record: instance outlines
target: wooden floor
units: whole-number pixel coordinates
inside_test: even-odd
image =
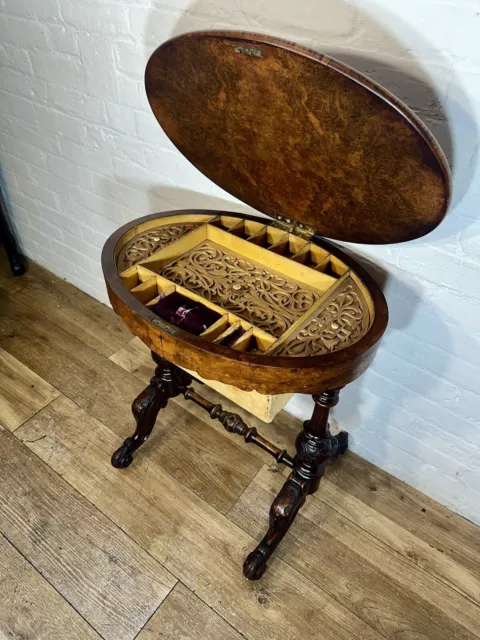
[[[192,403],[175,399],[160,415],[156,429],[127,471],[110,467],[109,456],[134,427],[129,406],[153,373],[148,351],[121,326],[111,310],[38,267],[31,267],[28,275],[12,279],[2,259],[0,271],[0,638],[55,640],[97,639],[282,640],[381,640],[466,640],[480,637],[480,533],[477,527],[351,453],[328,471],[317,494],[309,498],[261,582],[248,583],[241,574],[242,560],[265,532],[269,505],[285,477],[265,454],[224,431]],[[283,412],[272,426],[248,418],[275,442],[292,449],[300,423]]]

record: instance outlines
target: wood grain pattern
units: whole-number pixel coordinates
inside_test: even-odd
[[[217,613],[235,627],[241,628],[244,635],[260,640],[300,640],[306,637],[316,640],[381,640],[382,636],[337,602],[326,592],[313,585],[278,559],[273,562],[268,575],[259,585],[240,579],[239,571],[247,548],[252,548],[254,540],[234,524],[173,479],[139,451],[134,466],[125,474],[104,463],[109,453],[119,446],[121,439],[82,411],[75,421],[45,420],[40,433],[46,437],[25,443],[93,504],[107,515]],[[21,429],[26,436],[27,424],[34,425],[42,417],[40,413]],[[79,422],[86,426],[80,431],[77,426]],[[91,437],[92,428],[96,436]]]
[[[0,292],[0,305],[2,312],[0,319],[0,346],[61,392],[125,437],[130,434],[132,427],[131,404],[132,400],[145,387],[138,380],[67,332],[60,326],[17,300]]]
[[[320,500],[334,510],[355,523],[374,537],[413,563],[419,568],[435,577],[480,605],[480,587],[477,558],[474,550],[470,551],[467,563],[454,560],[449,553],[435,547],[408,530],[410,520],[404,518],[401,526],[361,500],[329,481],[330,475],[322,481],[322,492],[315,495],[315,499]],[[421,506],[421,512],[428,522],[431,511]],[[457,525],[452,523],[450,533],[450,537],[457,537]],[[426,505],[425,496],[419,494],[417,500]],[[435,522],[431,524],[425,530],[435,529]],[[303,514],[308,518],[309,510],[308,505]],[[449,520],[460,517],[451,513]],[[473,524],[467,523],[473,530],[478,529]],[[460,518],[461,524],[465,519]],[[401,481],[396,481],[400,485]]]
[[[158,611],[154,615],[139,635],[138,640],[241,640],[245,637],[233,628],[185,586],[180,582],[172,591]]]
[[[59,395],[58,391],[47,382],[17,360],[0,347],[0,424],[12,431]]]
[[[245,447],[238,447],[233,444],[234,437],[219,437],[218,433],[202,420],[188,412],[183,406],[172,401],[159,415],[158,424],[142,451],[147,455],[160,467],[222,513],[227,512],[259,470],[261,463],[251,456]]]
[[[336,256],[349,268],[353,269],[369,292],[375,315],[367,332],[357,341],[339,351],[320,355],[291,358],[237,351],[222,347],[168,324],[164,328],[151,324],[159,319],[125,287],[117,271],[116,260],[116,248],[121,239],[138,226],[177,215],[182,217],[186,212],[166,212],[139,219],[122,227],[107,240],[102,253],[102,265],[110,301],[115,311],[122,319],[133,334],[139,337],[150,349],[161,357],[178,366],[197,373],[205,379],[212,379],[236,386],[246,391],[255,390],[262,394],[303,393],[317,393],[332,388],[340,388],[362,374],[372,361],[387,324],[388,312],[385,299],[377,283],[354,259],[339,248],[317,237],[313,239],[315,245]],[[264,220],[256,216],[234,214],[240,219],[251,221]],[[207,211],[189,211],[189,215],[206,215]],[[213,215],[223,212],[209,212]]]
[[[128,342],[131,337],[128,331],[118,318],[113,315],[108,307],[100,303],[84,292],[74,287],[37,264],[31,264],[27,273],[20,278],[15,278],[3,268],[0,272],[0,291],[23,303],[39,315],[45,316],[64,330],[74,336],[99,353],[108,356]]]
[[[434,501],[408,485],[373,465],[365,465],[364,461],[357,456],[348,456],[342,462],[341,466],[331,469],[328,478],[332,483],[368,505],[376,511],[422,540],[441,553],[446,553],[458,563],[480,577],[480,539],[477,526]]]
[[[140,339],[135,337],[130,340],[126,345],[110,356],[109,359],[117,364],[122,368],[134,375],[140,380],[147,384],[152,376],[153,365],[150,351]]]
[[[342,603],[348,602],[351,610],[386,637],[395,640],[399,637],[426,638],[433,640],[448,640],[453,637],[474,640],[480,632],[480,609],[461,595],[418,569],[408,560],[390,552],[385,546],[354,523],[335,512],[319,500],[312,497],[306,503],[292,528],[277,552],[288,563],[321,587],[327,589]],[[229,518],[245,530],[259,538],[263,536],[265,513],[284,481],[282,474],[273,473],[264,467],[241,497],[229,514]],[[471,575],[470,584],[480,590],[480,580]],[[363,585],[360,591],[353,585]]]
[[[442,220],[449,202],[450,178],[447,163],[438,145],[419,118],[389,92],[344,64],[283,40],[263,35],[238,32],[216,31],[183,34],[161,45],[149,59],[145,76],[147,96],[155,116],[174,144],[197,168],[225,190],[254,208],[273,217],[278,213],[314,227],[319,235],[351,242],[382,243],[405,241],[428,233]]]
[[[0,534],[0,638],[5,639],[65,640],[101,640],[101,636],[96,633],[88,624],[22,556],[4,537]]]
[[[83,409],[63,397],[57,398],[12,434],[0,430],[2,453],[0,492],[9,493],[0,510],[2,522],[11,511],[10,502],[21,492],[15,513],[22,511],[30,529],[38,523],[35,545],[25,542],[25,559],[0,535],[0,636],[46,640],[95,640],[112,636],[92,629],[80,613],[89,605],[102,613],[116,592],[130,589],[132,579],[144,581],[158,561],[185,583],[175,587],[146,624],[144,615],[132,619],[121,594],[119,606],[105,615],[126,618],[116,622],[143,640],[158,638],[189,640],[246,637],[252,640],[320,638],[324,640],[362,638],[381,640],[398,630],[395,640],[442,640],[448,630],[451,640],[480,637],[478,595],[480,541],[479,528],[351,453],[328,469],[320,491],[308,498],[299,518],[283,542],[284,547],[260,583],[248,583],[239,576],[239,565],[254,543],[252,536],[264,534],[268,505],[286,476],[262,469],[229,512],[247,533],[193,492],[197,470],[192,467],[190,489],[164,469],[140,451],[135,464],[126,473],[109,467],[109,456],[134,425],[129,406],[135,391],[144,387],[154,371],[148,351],[134,339],[116,351],[110,362],[60,326],[60,318],[47,319],[3,288],[0,262],[0,302],[2,310],[0,342],[31,369],[16,368],[17,376],[36,374],[81,401]],[[261,449],[249,448],[210,419],[195,404],[176,397],[166,422],[174,432],[176,419],[188,428],[189,416],[195,421],[194,433],[203,428],[236,447],[236,478],[247,478],[253,469],[271,461]],[[265,424],[204,386],[201,394],[235,412],[279,446],[292,450],[301,422],[281,411],[273,424]],[[148,551],[147,568],[125,581],[122,564],[106,567],[97,558],[107,556],[104,531],[111,531],[110,544],[113,548],[124,535],[117,527],[130,534],[127,567]],[[81,557],[81,570],[66,579],[48,574],[40,563],[43,551],[51,564],[79,565],[71,549],[94,549]],[[78,528],[76,518],[57,518],[58,506],[75,515],[85,502],[79,492],[88,498],[88,516]],[[7,517],[8,535],[15,543],[23,537],[16,518]],[[64,496],[45,516],[45,500],[58,495]],[[80,586],[72,598],[64,589],[78,578]],[[118,581],[104,585],[108,571],[117,571]],[[71,314],[75,313],[75,288],[70,286]],[[104,570],[93,591],[88,580]],[[27,450],[27,446],[42,458],[55,474]],[[7,454],[14,448],[14,470]],[[180,443],[182,427],[172,437]],[[335,571],[331,584],[323,575]],[[90,299],[92,311],[102,304]],[[148,602],[156,598],[143,589]],[[300,547],[313,544],[313,553]]]
[[[94,509],[90,503],[80,496],[7,431],[2,431],[0,437],[3,460],[0,469],[0,530],[56,588],[106,640],[131,640],[136,634],[139,627],[146,622],[175,584],[175,578],[137,546],[104,516]],[[36,433],[25,423],[19,436],[34,441],[41,442],[42,414],[38,413]],[[65,407],[67,400],[60,398],[55,401],[67,411],[72,408],[72,402]],[[49,451],[50,462],[54,456],[62,457],[61,450]]]

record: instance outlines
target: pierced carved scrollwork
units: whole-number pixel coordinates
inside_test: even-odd
[[[152,229],[130,240],[122,249],[118,258],[118,266],[119,270],[124,270],[136,264],[142,260],[150,256],[156,251],[168,245],[199,225],[199,223],[185,223],[181,224],[171,224]]]
[[[327,299],[325,305],[320,308],[313,318],[309,318],[301,328],[275,351],[275,355],[296,357],[318,355],[342,349],[356,342],[368,330],[369,314],[363,297],[354,281],[349,278],[344,285],[334,292],[331,298]]]
[[[308,311],[320,295],[312,289],[267,268],[232,252],[228,252],[213,242],[205,241],[162,269],[160,273],[166,278],[192,291],[247,320],[256,326],[277,337],[284,333],[298,319]]]

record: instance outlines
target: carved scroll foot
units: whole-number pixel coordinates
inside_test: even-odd
[[[296,478],[294,471],[275,499],[270,510],[270,520],[268,532],[256,549],[247,556],[243,566],[243,572],[245,577],[250,580],[256,580],[262,577],[267,567],[267,562],[287,532],[304,502],[308,491],[309,482]]]
[[[133,462],[132,454],[147,440],[151,433],[160,410],[166,406],[169,399],[183,393],[191,382],[191,378],[184,372],[156,355],[152,353],[152,357],[157,365],[154,376],[150,381],[149,385],[134,401],[132,405],[132,412],[136,421],[136,429],[133,435],[127,438],[119,449],[114,452],[111,459],[112,465],[117,468],[126,468]]]
[[[131,438],[127,438],[119,449],[116,450],[112,456],[111,461],[112,466],[116,468],[126,468],[132,463],[133,459],[131,452]]]
[[[338,401],[339,390],[331,390],[314,397],[315,406],[312,418],[304,423],[303,428],[296,440],[297,453],[294,460],[292,473],[271,505],[269,528],[266,535],[256,549],[247,556],[243,568],[244,576],[250,580],[256,580],[262,577],[267,567],[267,562],[289,529],[307,496],[317,490],[328,463],[332,462],[348,449],[348,433],[343,431],[336,436],[331,436],[328,424],[329,411]]]

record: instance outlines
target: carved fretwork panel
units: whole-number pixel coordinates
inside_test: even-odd
[[[211,241],[205,241],[165,267],[160,272],[162,276],[194,292],[245,319],[260,328],[277,337],[281,335],[314,305],[321,295],[311,288],[257,263],[225,249]]]
[[[347,278],[344,284],[334,291],[331,295],[312,317],[307,318],[304,324],[275,351],[274,355],[295,357],[317,355],[339,350],[347,347],[355,342],[367,331],[369,323],[369,312],[364,299],[356,284],[352,278]]]
[[[150,230],[130,240],[122,249],[118,258],[118,270],[124,270],[135,265],[140,261],[150,256],[156,251],[170,244],[200,224],[201,223],[182,223],[161,226]]]

